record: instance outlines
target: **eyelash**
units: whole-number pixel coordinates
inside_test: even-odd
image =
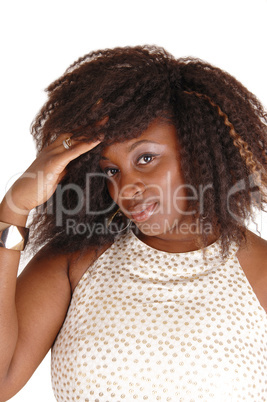
[[[153,160],[156,155],[152,154],[145,154],[141,155],[138,159],[137,162],[140,162],[141,159],[148,157],[149,157],[152,159],[148,162],[144,163],[144,164],[148,164],[149,163]]]
[[[114,168],[106,168],[105,170],[104,168],[104,173],[109,177],[113,177],[118,171],[118,169]],[[112,174],[110,174],[108,173],[112,171],[116,171],[116,173]]]
[[[137,159],[137,163],[139,163],[142,165],[146,165],[153,161],[157,154],[143,154]],[[109,177],[113,177],[119,170],[120,169],[112,168],[106,168],[104,171],[107,176]],[[142,163],[140,163],[141,160],[147,157],[151,158],[148,162]],[[108,174],[112,172],[113,171],[115,171],[116,172],[112,174]]]

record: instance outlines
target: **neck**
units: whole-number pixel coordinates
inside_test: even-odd
[[[174,253],[180,253],[193,251],[198,250],[205,246],[208,246],[217,240],[219,236],[214,230],[210,230],[205,232],[201,232],[206,228],[200,228],[196,226],[192,227],[190,226],[191,230],[184,233],[181,229],[176,226],[169,230],[161,234],[151,236],[151,235],[143,233],[136,228],[137,230],[136,234],[138,238],[146,244],[153,248],[163,251]],[[205,233],[205,244],[203,244],[203,240],[202,233]]]

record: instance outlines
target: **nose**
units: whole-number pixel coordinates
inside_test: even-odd
[[[139,175],[124,174],[126,175],[121,179],[119,193],[119,199],[124,200],[131,199],[142,195],[145,190],[145,185]]]

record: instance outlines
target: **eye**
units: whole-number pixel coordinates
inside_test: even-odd
[[[151,154],[144,154],[138,158],[137,162],[142,165],[150,163],[155,157],[157,155]]]
[[[119,170],[115,168],[106,168],[105,170],[104,168],[104,173],[109,177],[113,177]]]

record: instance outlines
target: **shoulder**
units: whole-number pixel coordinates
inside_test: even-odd
[[[83,275],[87,270],[112,244],[112,242],[102,246],[89,246],[87,250],[81,251],[72,252],[63,254],[62,252],[58,251],[52,250],[49,244],[43,247],[34,257],[30,265],[41,267],[46,267],[46,270],[51,271],[55,275],[61,275],[67,277],[71,288],[72,293]]]
[[[86,251],[82,252],[78,251],[69,256],[68,255],[69,278],[71,286],[72,292],[73,292],[78,283],[84,274],[88,269],[100,256],[102,254],[113,244],[109,243],[98,247],[96,246],[89,247]]]
[[[247,241],[243,244],[240,247],[237,254],[237,257],[243,270],[255,293],[261,304],[267,312],[267,241],[247,230]]]
[[[37,272],[40,271],[45,270],[46,273],[50,271],[55,274],[61,273],[67,276],[68,274],[68,263],[69,258],[68,255],[62,253],[58,251],[53,250],[50,245],[51,244],[47,244],[41,248],[33,257],[29,262],[26,267],[22,272],[23,273],[28,270],[33,270]]]
[[[253,265],[255,270],[263,273],[267,271],[267,241],[260,237],[250,231],[247,231],[247,240],[240,247],[238,251],[238,258],[242,259],[242,260],[246,259],[249,263]]]

